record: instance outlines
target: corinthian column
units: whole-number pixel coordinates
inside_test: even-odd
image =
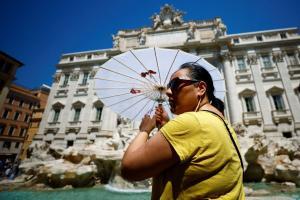
[[[227,91],[226,95],[228,103],[228,107],[230,122],[233,123],[241,122],[241,117],[242,113],[239,113],[239,110],[237,106],[240,102],[239,103],[238,96],[236,91],[235,76],[235,70],[233,65],[232,64],[233,57],[231,53],[226,49],[221,51],[222,63],[224,67],[224,71],[226,90]]]

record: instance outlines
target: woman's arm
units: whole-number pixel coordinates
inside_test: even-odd
[[[158,132],[152,138],[148,140],[149,133],[154,129],[156,121],[155,117],[151,118],[146,115],[143,120],[140,127],[140,132],[132,142],[126,151],[122,160],[121,173],[124,178],[131,181],[137,181],[156,176],[166,169],[173,165],[177,162],[179,162],[179,158],[175,151],[169,143],[165,138],[162,133]]]

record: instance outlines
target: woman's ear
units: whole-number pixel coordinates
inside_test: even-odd
[[[207,87],[207,84],[203,81],[199,81],[201,82],[198,82],[197,86],[198,92],[197,90],[197,95],[201,96],[205,95]]]

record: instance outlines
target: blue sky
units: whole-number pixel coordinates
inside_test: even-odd
[[[150,16],[160,11],[160,7],[167,3],[171,4],[176,8],[185,12],[184,21],[210,19],[218,16],[222,18],[228,29],[229,34],[290,27],[300,27],[300,0],[294,0],[222,0],[205,1],[199,0],[179,0],[173,1],[151,0],[116,0],[112,1],[98,0],[1,0],[0,22],[0,49],[24,63],[25,65],[18,70],[16,83],[24,86],[28,88],[33,88],[39,86],[44,83],[50,85],[52,84],[52,76],[55,71],[55,67],[58,62],[61,55],[67,53],[100,49],[112,47],[112,41],[111,34],[115,34],[118,30],[135,28],[147,26],[151,26]]]

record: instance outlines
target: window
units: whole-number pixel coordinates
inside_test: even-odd
[[[68,140],[67,143],[67,148],[71,146],[73,146],[74,142],[73,140]]]
[[[257,41],[263,41],[263,40],[262,36],[256,36]]]
[[[11,145],[11,142],[7,141],[4,141],[3,145],[3,149],[4,148],[10,149]]]
[[[8,103],[11,104],[13,104],[14,99],[11,97],[9,97]]]
[[[70,57],[69,58],[69,59],[71,62],[74,61],[74,57],[72,56]]]
[[[31,109],[33,105],[33,103],[30,103],[29,105],[29,109]]]
[[[243,57],[238,57],[237,59],[238,69],[241,70],[245,70],[246,69],[246,65]]]
[[[20,137],[24,137],[26,133],[26,129],[22,128],[21,127],[20,133]]]
[[[19,103],[19,107],[22,107],[24,103],[24,101],[22,99]]]
[[[95,121],[100,121],[101,120],[102,110],[104,108],[100,107],[96,107],[96,116]]]
[[[2,118],[7,119],[9,115],[9,113],[10,111],[6,109],[5,109],[2,115]]]
[[[29,122],[29,115],[27,113],[25,116],[24,122]]]
[[[297,65],[298,63],[294,53],[288,53],[287,56],[288,54],[288,58],[291,65]]]
[[[292,133],[290,132],[283,132],[282,135],[283,133],[283,137],[287,138],[291,138],[292,137]]]
[[[82,84],[82,85],[86,85],[87,83],[87,81],[89,73],[87,72],[85,72],[83,77]]]
[[[287,37],[286,33],[280,33],[281,40],[282,39],[288,38]]]
[[[234,44],[238,44],[239,42],[239,38],[234,38],[233,40]]]
[[[69,74],[65,74],[65,79],[64,77],[63,85],[61,86],[65,87],[69,84],[68,83],[70,75]]]
[[[14,116],[14,120],[17,121],[19,119],[20,113],[18,112],[16,112]]]
[[[75,108],[75,112],[73,121],[76,122],[78,122],[80,117],[81,108]]]
[[[53,122],[58,122],[59,117],[60,113],[60,109],[55,109],[54,111]]]
[[[15,148],[18,148],[20,143],[18,142],[15,143]]]
[[[254,98],[252,97],[245,97],[244,99],[245,101],[247,112],[254,112],[255,110],[254,102]]]
[[[274,102],[275,108],[277,111],[281,111],[284,110],[284,104],[283,100],[282,95],[272,95],[273,100]]]
[[[262,58],[264,67],[267,68],[272,68],[272,65],[270,57],[267,55],[263,55]]]
[[[88,55],[87,58],[87,59],[91,59],[92,57],[92,55]]]
[[[14,132],[15,128],[14,127],[10,127],[8,133],[9,136],[12,136]]]
[[[0,135],[3,135],[4,131],[5,131],[6,125],[2,124],[0,124]]]

